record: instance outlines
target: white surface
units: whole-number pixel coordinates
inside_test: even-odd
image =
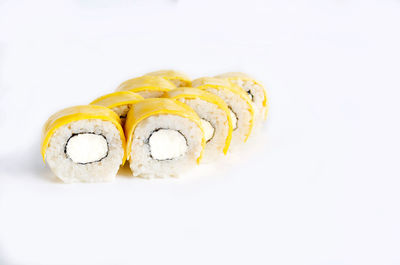
[[[22,1],[0,0],[0,264],[69,264],[394,264],[400,264],[400,167],[399,107],[400,87],[400,2],[396,0],[334,1],[312,0],[240,1],[109,1]],[[184,179],[152,180],[132,179],[124,169],[114,184],[64,185],[55,180],[49,169],[42,164],[39,149],[40,129],[49,115],[60,108],[85,103],[113,89],[127,78],[162,68],[173,68],[185,71],[194,77],[212,75],[231,70],[249,72],[266,83],[271,102],[270,117],[260,136],[248,145],[257,146],[255,153],[246,150],[240,159],[221,162],[218,170],[200,170]]]

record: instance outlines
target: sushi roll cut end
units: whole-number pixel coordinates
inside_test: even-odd
[[[200,119],[192,109],[183,103],[173,100],[165,98],[157,98],[152,99],[146,99],[134,104],[128,114],[125,128],[127,139],[127,154],[132,172],[134,176],[149,177],[158,177],[177,176],[187,169],[199,163],[202,157],[205,144],[204,132]]]
[[[55,175],[65,182],[97,182],[110,181],[114,179],[120,165],[124,163],[125,159],[125,139],[119,118],[116,113],[106,107],[91,105],[83,105],[69,108],[62,110],[51,116],[44,126],[42,137],[42,154],[44,161],[48,164]]]

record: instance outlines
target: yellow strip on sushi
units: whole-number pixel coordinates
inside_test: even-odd
[[[100,97],[91,102],[90,105],[97,105],[104,106],[111,109],[122,105],[132,104],[144,99],[143,97],[138,94],[135,93],[130,91],[117,91],[119,92],[114,92]]]
[[[182,99],[195,100],[199,99],[206,102],[213,104],[214,105],[205,105],[204,103],[198,102],[195,105],[194,102],[186,101],[185,103],[192,107],[197,113],[201,119],[206,121],[206,122],[210,123],[209,119],[217,119],[216,117],[223,121],[226,120],[222,124],[218,124],[218,121],[214,121],[212,125],[213,129],[213,135],[217,129],[218,129],[218,132],[224,134],[225,138],[225,142],[223,146],[223,153],[226,154],[229,148],[232,136],[232,131],[233,129],[231,116],[228,107],[224,101],[219,97],[211,93],[204,90],[198,88],[188,87],[181,87],[167,92],[165,96],[169,98],[176,99]],[[215,112],[218,110],[213,106],[217,106],[224,113],[223,117],[217,117],[221,115]],[[207,114],[212,113],[212,115],[202,115],[198,112],[207,113]],[[212,139],[209,140],[214,140],[215,136],[211,135]],[[224,131],[227,126],[227,132]],[[215,128],[219,125],[220,128]]]
[[[147,75],[154,76],[159,76],[164,78],[170,81],[176,85],[176,87],[187,87],[191,86],[191,80],[189,76],[188,76],[184,73],[179,71],[169,70],[161,70],[159,71],[151,72],[144,75],[149,76]]]
[[[266,119],[268,111],[268,98],[264,87],[262,83],[248,75],[244,73],[240,72],[230,72],[222,74],[215,76],[215,77],[227,80],[234,83],[238,85],[243,89],[250,95],[252,95],[251,98],[254,103],[256,108],[260,109],[263,113],[263,119]],[[254,98],[254,92],[258,92],[255,90],[261,90],[262,99]],[[260,101],[255,103],[255,100]]]
[[[139,94],[145,98],[158,97],[162,96],[166,92],[176,88],[176,86],[171,82],[159,76],[142,76],[135,78],[131,79],[124,82],[115,90],[120,91],[129,91],[134,92]]]
[[[237,86],[233,84],[226,80],[217,78],[209,77],[202,77],[192,81],[192,86],[197,88],[206,90],[222,98],[226,103],[231,111],[235,114],[236,118],[238,118],[238,115],[248,112],[249,116],[247,119],[248,123],[247,128],[238,128],[241,130],[246,130],[243,133],[244,137],[243,141],[246,142],[251,133],[254,123],[254,109],[252,104],[249,98],[245,92]],[[245,108],[238,106],[239,100],[245,103],[246,107]],[[239,133],[236,133],[234,127],[234,135]],[[237,98],[233,98],[232,95],[235,97]]]
[[[143,97],[136,93],[129,91],[117,91],[119,92],[114,92],[100,97],[90,103],[90,105],[98,105],[106,107],[111,109],[118,114],[121,120],[121,124],[124,125],[127,114],[132,104],[144,99]]]

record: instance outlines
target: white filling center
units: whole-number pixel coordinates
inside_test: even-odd
[[[182,156],[187,150],[187,145],[185,137],[179,132],[175,130],[169,129],[160,129],[152,133],[149,139],[149,143],[151,155],[153,159],[161,160],[172,159]]]
[[[201,119],[201,124],[203,128],[205,136],[205,140],[208,141],[213,138],[214,134],[214,128],[209,121],[205,120],[206,119]]]
[[[253,102],[254,100],[253,95],[251,91],[252,90],[247,90],[247,93],[249,97]]]
[[[87,163],[99,161],[107,156],[108,149],[108,145],[106,139],[101,135],[94,134],[90,133],[84,133],[82,134],[78,134],[71,137],[68,141],[66,148],[66,154],[73,162],[82,164]]]
[[[238,122],[236,114],[229,108],[229,112],[231,117],[233,130],[237,129],[237,120]]]

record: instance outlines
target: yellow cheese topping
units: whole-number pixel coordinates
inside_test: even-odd
[[[268,110],[268,99],[265,88],[264,87],[262,84],[262,83],[255,79],[244,73],[238,72],[229,72],[219,75],[215,76],[218,78],[221,78],[229,81],[236,80],[250,81],[258,85],[262,88],[264,96],[263,102],[262,103],[265,110],[264,119],[266,118]]]
[[[228,80],[210,77],[204,77],[193,80],[192,85],[197,88],[202,89],[212,88],[217,89],[224,89],[236,94],[243,100],[245,101],[248,107],[248,109],[251,115],[250,124],[248,132],[246,133],[245,142],[246,142],[251,133],[254,123],[254,109],[252,103],[247,95],[247,93],[242,89],[238,86],[228,81]]]
[[[67,108],[59,111],[52,115],[46,122],[43,127],[42,134],[41,155],[42,153],[43,160],[45,160],[45,154],[50,140],[55,131],[62,126],[72,122],[80,120],[93,119],[98,119],[108,121],[113,123],[119,131],[122,143],[123,149],[125,149],[126,142],[124,132],[122,128],[120,123],[120,119],[117,114],[110,109],[106,107],[94,105],[81,105]],[[126,159],[126,155],[124,155],[123,162],[124,163]]]
[[[159,76],[164,78],[170,81],[179,80],[181,83],[182,81],[182,87],[186,87],[191,86],[191,80],[189,76],[188,76],[184,73],[178,71],[170,70],[161,70],[159,71],[151,72],[146,74],[147,77],[147,75],[152,76]]]
[[[120,91],[108,94],[107,94],[98,98],[90,103],[90,105],[96,105],[103,106],[108,108],[112,108],[123,105],[132,104],[144,99],[143,97],[138,94],[135,93],[130,91]]]
[[[171,82],[159,76],[141,76],[143,77],[139,77],[131,79],[130,79],[122,83],[117,89],[117,91],[129,91],[133,92],[150,91],[160,91],[165,92],[176,88],[176,86]]]
[[[127,138],[127,142],[126,149],[127,159],[130,159],[131,148],[133,137],[133,135],[137,125],[143,120],[153,115],[168,114],[177,115],[188,119],[195,123],[199,127],[202,132],[203,136],[201,141],[202,149],[198,158],[197,159],[197,163],[199,163],[202,157],[204,149],[205,144],[205,140],[203,128],[202,128],[200,119],[196,113],[190,107],[183,103],[176,100],[165,98],[151,98],[149,99],[145,99],[134,104],[128,113],[127,118],[125,125],[125,134]]]
[[[225,145],[223,149],[224,154],[226,154],[228,150],[231,141],[233,128],[228,106],[226,104],[222,99],[214,94],[198,88],[188,87],[182,87],[170,91],[166,93],[165,97],[176,99],[180,98],[189,99],[196,99],[198,98],[218,106],[222,110],[225,112],[227,118],[228,124],[228,134],[226,138]]]

